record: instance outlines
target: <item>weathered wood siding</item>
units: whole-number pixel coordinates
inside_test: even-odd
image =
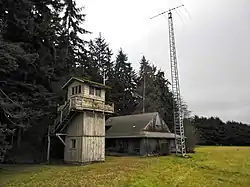
[[[107,150],[107,154],[112,154],[117,152],[118,153],[123,153],[131,155],[139,155],[140,153],[140,138],[130,138],[128,139],[106,139],[107,144],[105,146],[106,152]]]
[[[65,139],[65,143],[64,156],[64,160],[67,162],[81,162],[82,160],[82,143],[83,125],[83,115],[84,114],[80,113],[73,118],[67,130],[67,135]],[[76,142],[76,148],[72,148],[72,140],[75,140]]]
[[[65,149],[64,160],[67,162],[77,162],[81,163],[84,162],[101,161],[105,161],[105,124],[104,114],[102,113],[92,112],[83,112],[76,115],[71,122],[67,130],[67,134],[65,143],[66,143]],[[73,138],[76,142],[76,148],[72,148],[72,142]]]
[[[86,136],[100,136],[104,137],[105,135],[105,122],[104,115],[100,112],[84,112],[84,118],[83,135]]]
[[[90,95],[89,93],[89,89],[90,85],[88,84],[77,81],[73,81],[68,87],[67,99],[69,99],[72,94],[72,87],[78,86],[81,85],[81,93],[79,94],[73,94],[76,95],[83,96],[89,98],[98,100],[103,101],[105,101],[105,89],[102,88],[101,91],[101,97],[94,95]]]
[[[83,115],[84,117],[83,113],[78,113],[80,114],[76,114],[70,123],[70,125],[68,127],[67,132],[67,136],[74,136],[74,137],[78,136],[82,136],[83,134],[83,122],[84,124]]]
[[[81,96],[72,96],[71,99],[70,108],[76,110],[80,111],[87,110],[93,110],[97,112],[101,112],[105,111],[107,113],[114,113],[114,104],[105,104],[105,101],[97,100]]]
[[[94,112],[88,110],[94,110],[92,105],[96,103],[100,105],[105,111],[108,106],[104,105],[105,103],[105,89],[101,89],[101,96],[93,95],[89,95],[89,84],[83,83],[78,81],[74,81],[68,86],[67,99],[71,99],[71,108],[75,103],[75,108],[81,108],[81,113],[77,113],[72,120],[69,125],[67,131],[67,136],[65,137],[65,141],[64,160],[67,162],[76,162],[80,163],[84,162],[101,161],[105,161],[105,115],[101,112]],[[72,95],[72,87],[81,85],[81,93]],[[76,101],[76,97],[79,102],[72,103],[74,98]],[[81,106],[86,106],[85,105],[90,107],[85,108]],[[91,98],[87,100],[86,98]],[[114,108],[111,106],[112,110]],[[80,104],[80,106],[77,105]]]
[[[65,140],[66,146],[65,144],[64,157],[64,161],[69,162],[82,162],[82,137],[75,137],[71,136],[71,137],[66,136]],[[72,148],[72,140],[75,140],[76,142],[76,148]]]
[[[152,132],[170,132],[168,127],[166,123],[161,119],[159,115],[155,115],[157,116],[151,120],[147,125],[144,130]]]
[[[169,144],[170,146],[170,152],[173,152],[171,153],[175,152],[176,149],[175,144],[175,140],[173,139],[171,139]]]
[[[90,95],[89,92],[90,86],[87,84],[85,84],[84,87],[84,96],[90,98],[98,100],[105,101],[105,89],[101,89],[101,97],[94,95]]]
[[[137,154],[138,153],[138,149],[140,149],[140,139],[132,139],[128,140],[128,154]]]
[[[78,86],[81,85],[81,93],[79,94],[74,94],[76,95],[83,96],[83,94],[85,91],[85,84],[78,81],[74,81],[68,86],[68,90],[67,93],[68,91],[67,97],[67,101],[72,95],[72,87]]]
[[[140,155],[155,154],[169,153],[170,151],[170,141],[169,139],[165,139],[149,138],[143,138],[145,139],[141,139],[140,148]]]
[[[81,140],[83,141],[82,148],[82,162],[102,161],[106,160],[105,159],[105,139],[102,137],[96,137],[94,136],[90,137],[86,136]]]
[[[100,161],[104,161],[105,159],[105,123],[104,115],[102,113],[98,112],[84,112],[84,118],[83,135],[82,154],[83,162]]]

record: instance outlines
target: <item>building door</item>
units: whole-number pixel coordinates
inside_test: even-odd
[[[169,153],[169,143],[164,141],[165,142],[160,142],[160,154],[163,155],[168,155]]]

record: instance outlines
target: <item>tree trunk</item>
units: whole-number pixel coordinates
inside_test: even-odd
[[[20,127],[18,128],[17,141],[17,148],[20,148],[21,144],[22,136],[22,128]]]

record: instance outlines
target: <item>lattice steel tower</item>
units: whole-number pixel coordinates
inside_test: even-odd
[[[172,11],[185,5],[183,5],[176,7],[168,10],[168,11],[163,12],[151,18],[151,19],[164,14],[168,12],[168,17],[169,35],[170,55],[171,72],[172,88],[173,95],[174,99],[173,106],[174,104],[174,122],[175,136],[176,154],[178,155],[185,156],[186,154],[186,150],[184,133],[183,116],[181,99],[180,94],[180,87],[179,80],[177,63],[177,59],[175,43],[174,28],[173,24]]]

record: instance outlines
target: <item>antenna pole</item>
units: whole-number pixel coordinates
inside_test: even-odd
[[[104,69],[103,74],[103,83],[105,86],[106,80],[106,73]]]
[[[145,97],[146,83],[146,78],[145,80],[146,77],[145,72],[146,74],[145,70],[146,68],[145,67],[145,63],[143,66],[144,71],[143,69],[143,109],[142,113],[145,113]]]
[[[174,28],[173,24],[172,13],[171,11],[181,7],[185,5],[182,5],[177,7],[168,10],[168,11],[163,12],[151,18],[152,19],[163,14],[168,13],[168,17],[169,35],[170,55],[171,73],[172,86],[173,98],[173,111],[174,115],[173,116],[174,120],[173,121],[174,123],[175,135],[176,155],[180,155],[184,157],[186,154],[185,138],[184,133],[183,116],[181,100],[180,93],[180,88],[178,70],[177,63],[177,59],[175,43]]]

